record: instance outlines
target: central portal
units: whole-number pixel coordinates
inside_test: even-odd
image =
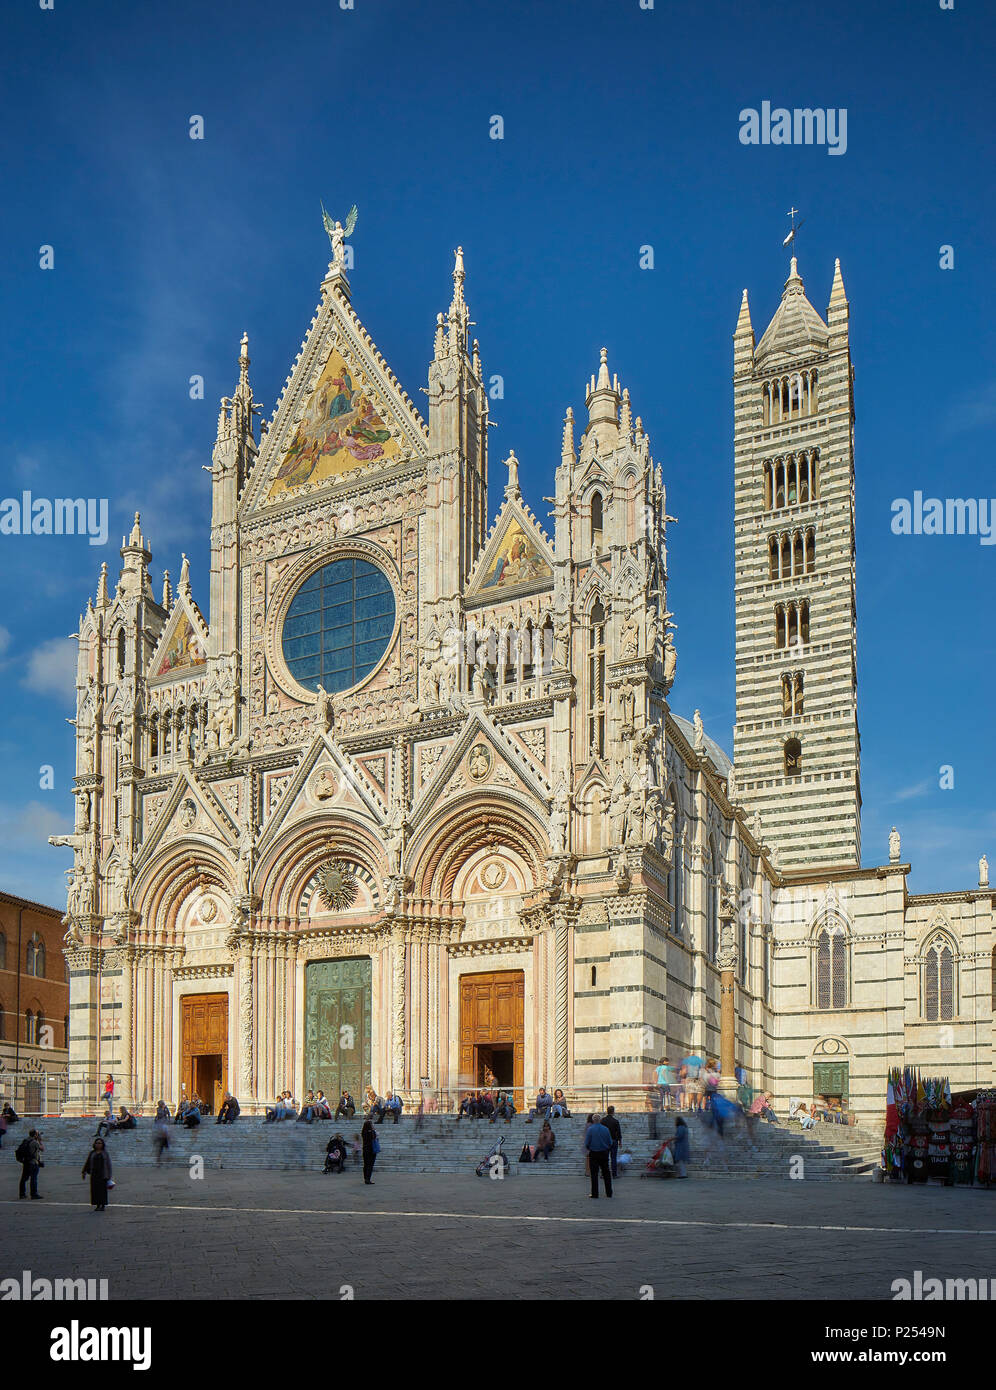
[[[361,958],[309,962],[306,972],[304,1090],[323,1089],[334,1110],[342,1089],[348,1090],[359,1110],[365,1087],[371,1082],[371,998],[372,960]]]
[[[461,1087],[482,1088],[490,1083],[490,1075],[499,1087],[514,1089],[516,1107],[522,1110],[524,1097],[524,974],[521,970],[467,975],[460,976],[460,1054],[459,1073]]]
[[[228,995],[216,994],[182,996],[180,1001],[181,1061],[181,1097],[188,1100],[195,1096],[208,1105],[213,1113],[217,1113],[227,1083],[228,1043]]]

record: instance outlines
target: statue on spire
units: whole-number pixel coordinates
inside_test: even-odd
[[[351,235],[355,227],[357,219],[357,208],[355,203],[350,209],[346,217],[345,224],[331,218],[322,204],[323,224],[330,241],[332,252],[332,265],[337,266],[344,264],[344,240]]]

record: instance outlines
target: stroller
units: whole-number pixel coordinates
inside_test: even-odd
[[[506,1174],[509,1168],[509,1159],[502,1151],[505,1137],[501,1135],[491,1147],[488,1152],[476,1167],[475,1172],[478,1177],[483,1176],[486,1172],[490,1174],[496,1173],[500,1167],[502,1177]]]

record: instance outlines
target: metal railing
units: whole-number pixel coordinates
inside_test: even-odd
[[[42,1073],[22,1071],[2,1071],[0,1075],[0,1105],[9,1105],[19,1117],[58,1117],[66,1104],[68,1088],[68,1079],[65,1073]]]

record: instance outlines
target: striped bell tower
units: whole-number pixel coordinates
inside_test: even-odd
[[[756,347],[745,289],[734,339],[736,704],[734,754],[737,800],[759,816],[763,836],[780,868],[787,870],[860,864],[860,744],[857,720],[853,428],[853,374],[849,350],[848,307],[838,260],[825,323],[808,300],[793,256],[780,306]]]

